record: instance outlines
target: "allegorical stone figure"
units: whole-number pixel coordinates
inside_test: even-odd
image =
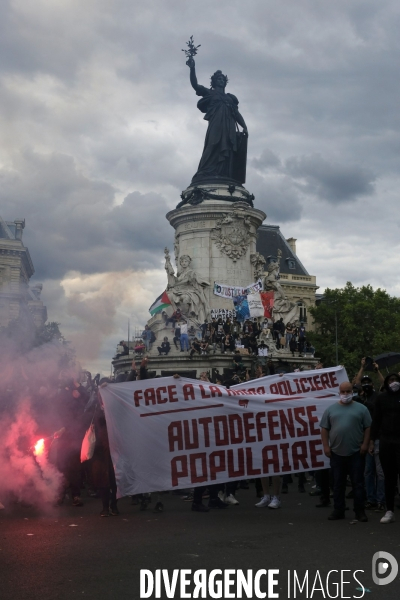
[[[246,124],[238,109],[238,99],[233,95],[224,91],[229,78],[218,70],[211,76],[211,87],[207,88],[198,84],[193,56],[190,56],[186,63],[190,69],[190,82],[197,95],[202,97],[197,104],[198,109],[205,114],[204,119],[208,121],[208,125],[203,152],[197,171],[193,178],[192,183],[198,183],[205,181],[231,180],[237,183],[245,183],[247,152],[247,142],[248,132]],[[242,127],[243,131],[239,131],[238,124]]]
[[[166,259],[165,268],[168,278],[167,294],[172,303],[174,309],[179,308],[184,316],[191,319],[201,325],[208,315],[207,301],[204,291],[204,287],[210,286],[209,282],[203,279],[190,267],[191,257],[185,254],[179,258],[179,264],[180,268],[176,275],[170,261],[169,251],[165,248],[165,255]]]
[[[280,263],[282,253],[279,248],[277,254],[277,259],[269,263],[267,267],[267,272],[263,280],[263,288],[266,292],[270,290],[274,291],[274,296],[273,315],[275,320],[278,320],[281,316],[285,322],[290,322],[292,323],[298,320],[299,316],[299,307],[293,302],[289,300],[282,287],[279,281]]]

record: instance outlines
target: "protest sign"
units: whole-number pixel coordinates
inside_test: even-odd
[[[259,292],[262,290],[263,284],[260,278],[256,283],[252,283],[245,287],[231,286],[215,282],[214,285],[213,291],[215,295],[231,299],[235,296],[239,296],[246,295]]]
[[[272,318],[273,313],[274,299],[274,292],[272,291],[268,291],[266,292],[261,292],[260,295],[264,310],[264,316],[267,318]]]
[[[236,319],[241,323],[247,320],[250,316],[250,311],[248,301],[248,296],[247,295],[243,296],[234,296],[233,301],[234,306]]]
[[[234,319],[236,314],[234,310],[232,308],[232,310],[221,308],[214,308],[210,310],[211,318],[211,319],[215,318],[217,320],[221,318],[225,322],[229,317],[230,321]]]
[[[111,453],[116,475],[119,496],[155,491],[170,490],[243,479],[313,470],[328,467],[330,463],[323,453],[318,424],[326,407],[338,400],[339,383],[348,380],[344,367],[326,369],[266,377],[247,382],[229,389],[203,381],[169,377],[109,385],[101,390],[105,410]]]
[[[247,301],[249,309],[250,316],[251,318],[258,317],[264,317],[264,306],[261,297],[261,293],[255,293],[247,296]]]

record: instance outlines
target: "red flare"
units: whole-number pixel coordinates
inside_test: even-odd
[[[42,437],[42,439],[38,440],[34,447],[34,452],[35,456],[39,456],[39,455],[43,454],[43,453],[45,449],[45,441]]]

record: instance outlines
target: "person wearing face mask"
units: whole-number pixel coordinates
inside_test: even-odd
[[[347,476],[349,473],[354,493],[354,511],[357,520],[363,522],[368,521],[364,508],[365,499],[364,486],[364,474],[365,458],[368,448],[370,429],[372,419],[367,408],[361,404],[353,401],[353,385],[349,382],[342,382],[339,387],[340,400],[325,410],[320,423],[322,443],[325,455],[330,458],[330,462],[333,478],[334,509],[328,519],[333,520],[343,519],[345,515],[345,497]]]
[[[389,374],[385,379],[383,384],[384,390],[378,397],[376,401],[373,420],[371,430],[371,439],[369,449],[370,454],[374,452],[374,442],[379,438],[379,454],[385,480],[386,514],[381,518],[381,523],[389,523],[394,521],[394,500],[396,489],[398,475],[400,475],[400,376],[397,374]]]

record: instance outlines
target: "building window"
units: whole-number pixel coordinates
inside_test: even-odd
[[[307,309],[305,305],[302,301],[297,302],[297,304],[299,308],[299,321],[305,323],[307,323]]]
[[[294,258],[290,257],[288,258],[286,258],[285,261],[286,262],[289,269],[293,269],[293,271],[296,267],[296,262]]]

